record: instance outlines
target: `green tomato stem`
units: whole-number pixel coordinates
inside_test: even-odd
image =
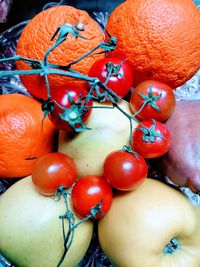
[[[33,75],[37,74],[40,75],[41,73],[41,69],[34,69],[32,70],[4,70],[0,72],[0,77],[7,76],[23,75],[31,75],[29,74]]]
[[[56,267],[60,267],[64,260],[73,242],[75,233],[75,229],[76,229],[83,223],[91,219],[95,219],[96,214],[99,214],[104,215],[101,211],[102,205],[102,200],[95,206],[90,210],[90,214],[81,220],[77,223],[76,224],[75,216],[71,210],[69,209],[68,200],[68,196],[70,195],[63,186],[59,186],[55,195],[60,200],[62,195],[63,198],[65,203],[66,210],[65,214],[64,214],[59,217],[61,220],[62,225],[62,229],[64,245],[64,250],[60,260],[59,261]],[[66,218],[68,222],[68,231],[66,236],[65,232],[65,222]]]
[[[61,265],[72,243],[74,236],[74,231],[72,231],[73,227],[75,223],[75,218],[74,214],[70,211],[68,204],[68,194],[64,187],[59,187],[57,193],[58,194],[62,195],[62,196],[64,199],[65,204],[66,208],[66,212],[65,214],[60,216],[60,218],[62,221],[62,228],[64,243],[64,251],[62,256],[57,266],[58,267]],[[67,219],[68,223],[68,231],[66,236],[65,232],[65,219]]]
[[[100,44],[99,44],[91,50],[90,51],[79,58],[75,60],[66,66],[67,70],[69,68],[71,68],[71,66],[79,62],[84,59],[84,58],[89,56],[90,55],[100,47]]]
[[[144,108],[148,103],[147,99],[146,101],[144,101],[142,105],[138,111],[133,114],[133,117],[136,117]]]

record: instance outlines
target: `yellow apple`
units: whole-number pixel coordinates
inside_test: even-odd
[[[183,194],[165,184],[155,180],[150,179],[146,179],[144,183],[135,190],[127,193],[118,193],[115,197],[111,208],[109,212],[104,218],[100,220],[98,229],[100,245],[113,264],[113,266],[124,267],[200,267],[200,210],[194,207]]]
[[[87,175],[103,175],[103,164],[104,160],[109,153],[115,150],[122,149],[123,146],[129,144],[130,130],[130,124],[129,119],[116,108],[111,109],[112,105],[108,104],[97,103],[95,102],[94,104],[97,108],[92,109],[92,112],[87,122],[87,127],[91,128],[91,130],[86,130],[81,133],[71,135],[63,131],[60,132],[59,140],[59,144],[58,151],[66,154],[73,158],[76,164],[78,169],[78,173],[79,177]],[[119,104],[120,108],[130,115],[131,113],[128,102],[121,100]],[[133,129],[137,126],[137,122],[133,121]],[[103,106],[108,108],[102,108]]]

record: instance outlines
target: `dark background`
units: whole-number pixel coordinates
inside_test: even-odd
[[[58,3],[61,1],[59,0],[51,0],[53,1],[45,0],[12,0],[12,1],[9,13],[6,22],[0,23],[0,33],[1,33],[7,29],[23,21],[31,18],[36,14],[41,11],[43,6],[48,3]],[[113,9],[121,3],[125,1],[121,0],[116,0],[112,1],[106,0],[98,0],[94,1],[88,0],[89,1],[83,0],[63,0],[63,4],[67,4],[88,11],[89,13],[92,11],[101,11],[105,12],[105,11],[110,13]]]
[[[15,25],[24,20],[29,19],[34,16],[34,14],[38,13],[46,3],[51,2],[48,0],[12,0],[12,1],[9,13],[7,17],[7,21],[2,23],[0,23],[0,31],[1,33],[5,30]],[[75,1],[71,0],[66,1],[70,4],[70,1],[73,5],[73,2]],[[54,2],[60,2],[55,0],[54,0]]]

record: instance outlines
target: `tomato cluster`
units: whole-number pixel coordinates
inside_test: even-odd
[[[98,176],[87,176],[83,177],[77,181],[77,171],[76,166],[72,158],[62,153],[58,152],[47,154],[37,159],[32,172],[32,180],[38,192],[46,196],[50,196],[55,195],[59,187],[66,189],[72,188],[71,197],[73,207],[77,214],[82,217],[86,217],[92,214],[94,218],[99,218],[108,212],[111,206],[113,196],[111,187],[104,177]],[[99,210],[95,213],[95,207],[100,204]]]
[[[119,190],[126,191],[132,190],[138,187],[148,175],[148,164],[147,159],[159,157],[163,155],[168,151],[170,142],[170,133],[163,122],[168,119],[175,107],[175,97],[172,89],[167,85],[157,81],[146,81],[141,83],[132,91],[132,86],[134,79],[131,68],[127,62],[117,58],[108,58],[110,57],[96,61],[90,70],[88,76],[97,78],[99,82],[95,86],[88,83],[88,88],[67,88],[63,86],[57,90],[52,90],[50,101],[52,105],[48,115],[50,120],[60,129],[69,132],[76,130],[78,132],[86,128],[85,124],[91,113],[93,107],[93,100],[106,101],[110,100],[114,107],[118,104],[113,102],[113,95],[121,99],[129,95],[130,108],[134,114],[128,119],[138,121],[138,125],[130,134],[130,146],[125,146],[120,150],[111,152],[104,160],[102,176],[92,175],[82,177],[77,182],[77,170],[74,161],[68,156],[61,153],[52,153],[44,156],[38,159],[33,169],[32,178],[34,184],[40,193],[47,195],[53,195],[60,186],[67,188],[72,188],[71,194],[71,198],[74,210],[82,217],[86,217],[94,212],[95,207],[100,207],[100,210],[92,217],[99,218],[108,212],[112,202],[112,188]],[[109,92],[113,93],[111,98],[109,98]],[[106,90],[106,94],[104,96],[104,90]]]
[[[170,133],[167,127],[163,122],[167,120],[170,116],[174,110],[176,101],[175,96],[172,89],[167,85],[160,82],[150,80],[140,83],[134,90],[130,98],[130,107],[133,112],[133,116],[138,118],[140,121],[138,127],[134,131],[132,135],[132,146],[133,150],[141,154],[145,158],[155,158],[160,157],[168,151],[170,143]]]

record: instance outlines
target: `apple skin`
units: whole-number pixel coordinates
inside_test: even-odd
[[[59,216],[64,214],[66,211],[64,200],[57,201],[51,197],[45,197],[37,192],[29,176],[19,181],[10,187],[0,198],[0,252],[10,261],[16,266],[23,267],[56,267],[63,253],[63,240],[61,220]],[[87,221],[80,225],[75,231],[74,240],[63,262],[62,267],[73,267],[77,265],[88,249],[92,237],[93,229],[93,222]],[[68,225],[66,221],[65,226],[65,232],[67,229]],[[76,216],[76,223],[81,220]]]
[[[87,121],[86,127],[92,128],[90,130],[86,130],[83,132],[76,134],[69,134],[64,131],[60,131],[58,151],[66,154],[70,156],[75,162],[77,166],[79,178],[83,176],[90,175],[103,175],[103,163],[106,157],[109,153],[113,151],[122,149],[124,145],[129,145],[130,129],[130,124],[129,119],[116,108],[112,108],[112,105],[108,103],[100,103],[94,102],[93,106],[99,107],[93,109]],[[122,99],[118,104],[121,109],[122,109],[130,115],[131,115],[131,111],[128,102]],[[134,120],[132,125],[133,129],[138,125]],[[103,106],[108,108],[102,108]]]
[[[192,205],[186,197],[182,193],[167,185],[156,180],[148,179],[134,191],[123,193],[119,192],[115,197],[111,208],[108,214],[99,222],[98,231],[100,244],[104,252],[109,258],[114,266],[123,267],[200,267],[200,210]],[[179,245],[170,253],[166,246],[173,239]]]

